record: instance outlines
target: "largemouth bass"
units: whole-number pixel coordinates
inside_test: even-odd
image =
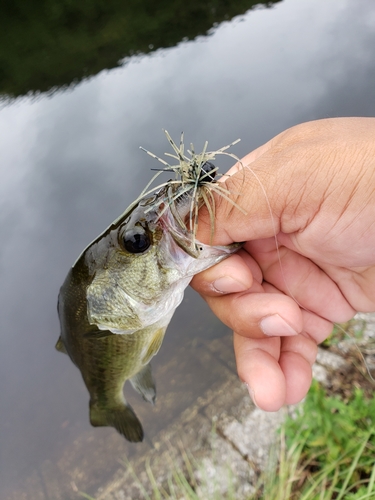
[[[187,222],[191,217],[193,188],[196,203],[202,200],[200,183],[195,183],[195,188],[169,181],[155,193],[143,196],[132,205],[84,250],[69,272],[60,290],[58,301],[58,310],[61,327],[61,334],[56,346],[59,351],[66,352],[80,371],[90,395],[90,421],[93,426],[112,426],[129,441],[135,442],[143,440],[142,425],[123,395],[124,381],[129,380],[133,387],[146,401],[154,403],[156,394],[154,381],[151,373],[150,360],[159,350],[167,327],[175,310],[182,300],[185,289],[194,275],[224,259],[239,249],[238,243],[227,247],[205,245],[197,241]],[[202,165],[202,176],[206,176],[207,166]]]

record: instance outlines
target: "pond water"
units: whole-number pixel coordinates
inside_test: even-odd
[[[92,429],[88,421],[88,395],[79,373],[67,358],[54,350],[59,331],[56,304],[58,291],[69,268],[83,248],[120,214],[143,188],[155,164],[138,146],[142,146],[160,156],[170,149],[161,129],[166,128],[176,141],[183,129],[187,143],[193,142],[197,150],[208,140],[210,149],[217,149],[241,137],[241,142],[232,149],[240,157],[286,128],[303,121],[334,116],[375,116],[375,3],[371,0],[344,0],[337,2],[322,0],[283,0],[246,11],[242,1],[236,17],[232,10],[227,20],[214,25],[206,37],[203,30],[180,34],[193,40],[173,40],[164,45],[177,45],[152,51],[127,57],[121,65],[108,70],[86,71],[82,61],[82,73],[71,77],[80,80],[86,73],[92,76],[68,88],[31,96],[22,96],[22,91],[13,91],[18,98],[0,105],[0,222],[1,228],[0,273],[1,286],[0,389],[0,499],[59,499],[78,498],[70,488],[70,493],[52,492],[42,485],[37,497],[31,485],[41,477],[57,475],[55,465],[62,467],[62,450],[66,453],[82,435],[90,445],[82,446],[82,462],[89,461],[91,450],[96,447],[104,463],[95,469],[97,484],[108,480],[106,457],[112,455],[115,441],[117,453],[131,454],[132,447],[111,429]],[[177,357],[185,341],[195,336],[206,338],[231,334],[215,320],[198,296],[188,290],[187,298],[172,321],[162,348],[153,364],[159,367]],[[166,417],[160,409],[157,414],[148,408],[150,436],[165,425]],[[48,85],[36,87],[34,82],[24,89],[33,91],[69,83],[52,75],[60,66],[54,59]],[[95,496],[95,489],[88,479],[77,486]],[[93,46],[91,58],[95,61],[104,54]],[[222,159],[217,162],[223,172],[231,163]],[[136,412],[143,403],[137,400],[134,405]],[[28,53],[25,49],[24,64],[28,64]],[[154,47],[163,47],[163,41],[157,41]],[[48,80],[42,73],[38,81]]]

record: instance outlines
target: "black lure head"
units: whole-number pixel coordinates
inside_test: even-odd
[[[207,161],[201,165],[201,169],[199,177],[199,183],[202,182],[213,182],[215,181],[216,171],[217,170],[214,164],[210,162]]]

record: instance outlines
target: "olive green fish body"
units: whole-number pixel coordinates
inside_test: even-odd
[[[95,426],[113,426],[130,441],[140,441],[143,437],[142,426],[130,406],[126,403],[123,393],[124,382],[129,379],[138,392],[149,402],[154,402],[156,394],[149,361],[157,352],[162,342],[167,325],[161,325],[159,329],[153,325],[131,334],[117,335],[107,331],[99,330],[96,325],[90,325],[87,318],[87,303],[84,282],[81,282],[82,275],[78,270],[81,264],[76,268],[70,271],[60,292],[59,301],[59,314],[61,321],[61,336],[58,343],[60,350],[65,350],[75,364],[80,370],[86,386],[90,394],[90,423]]]
[[[240,246],[213,247],[196,242],[192,247],[192,235],[181,222],[189,211],[189,200],[170,207],[166,205],[166,189],[162,189],[156,195],[142,200],[117,220],[84,250],[68,274],[59,294],[58,309],[61,327],[61,335],[56,347],[61,351],[66,351],[81,373],[90,395],[90,420],[93,426],[112,426],[130,441],[140,441],[143,437],[142,427],[131,407],[126,403],[123,393],[123,385],[127,379],[146,401],[154,402],[156,392],[149,362],[160,348],[165,331],[176,308],[182,300],[184,291],[193,276],[233,253]]]

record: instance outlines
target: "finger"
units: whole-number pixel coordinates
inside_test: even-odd
[[[356,314],[354,310],[345,298],[336,284],[327,274],[309,259],[284,246],[276,247],[274,237],[262,240],[247,242],[244,247],[260,265],[265,280],[281,291],[293,298],[303,309],[313,312],[331,322],[346,322]]]
[[[313,340],[317,344],[322,342],[329,336],[332,331],[333,327],[333,323],[310,311],[300,309],[302,317],[303,327],[301,334]],[[280,291],[272,285],[266,282],[264,282],[262,286],[265,292],[270,293],[280,293]]]
[[[281,353],[279,361],[280,367],[284,374],[286,387],[285,396],[285,404],[295,404],[301,401],[306,395],[312,382],[312,370],[310,365],[304,357],[294,352],[287,351]]]
[[[280,191],[277,179],[269,174],[264,166],[271,164],[272,160],[265,157],[271,153],[264,152],[264,161],[262,156],[249,165],[243,163],[243,169],[241,165],[233,167],[236,172],[229,176],[224,176],[219,188],[215,189],[215,184],[212,185],[212,191],[215,201],[215,225],[214,244],[224,245],[253,239],[270,237],[279,232],[279,217],[285,204],[285,197],[287,190]],[[203,206],[199,212],[199,220],[197,236],[200,241],[209,243],[211,234],[211,219],[207,207]],[[220,188],[224,188],[228,191],[223,194]]]
[[[200,294],[210,296],[216,296],[229,293],[242,292],[251,288],[253,284],[253,276],[252,269],[260,282],[262,280],[261,273],[259,268],[253,259],[243,258],[243,254],[249,255],[240,250],[237,254],[233,255],[212,267],[196,275],[191,282],[191,286]]]
[[[245,338],[234,333],[234,347],[239,377],[248,385],[250,394],[256,405],[266,411],[277,411],[283,404],[294,404],[300,401],[306,394],[311,384],[312,376],[311,367],[316,357],[317,347],[314,341],[301,335],[279,339],[253,339]]]
[[[285,400],[285,404],[295,404],[301,401],[307,393],[311,384],[312,378],[312,366],[315,361],[317,353],[317,344],[312,339],[301,335],[291,338],[286,338],[282,339],[281,344],[279,363],[285,377],[286,389]]]
[[[280,351],[281,355],[284,353],[292,353],[297,354],[304,358],[309,365],[312,366],[316,359],[318,348],[316,342],[312,339],[301,334],[294,337],[286,337],[281,340],[281,346]]]
[[[234,333],[234,348],[236,359],[238,373],[241,380],[248,385],[250,395],[257,406],[266,411],[278,411],[285,402],[286,394],[286,387],[285,378],[278,362],[280,350],[280,338],[260,339],[249,339]]]
[[[203,296],[212,310],[221,321],[238,334],[243,336],[255,338],[264,338],[268,336],[285,336],[296,335],[303,330],[303,320],[300,308],[291,298],[279,293],[274,293],[268,294],[263,291],[260,293],[244,292],[214,297]]]
[[[215,314],[228,326],[242,335],[255,337],[292,335],[296,335],[301,329],[303,324],[301,315],[298,305],[291,299],[278,293],[274,288],[268,285],[268,289],[274,293],[271,297],[265,293],[267,285],[261,287],[262,278],[259,267],[249,254],[241,250],[238,254],[231,257],[219,264],[197,275],[192,281],[192,285],[205,299]],[[246,293],[232,293],[241,288],[249,287]],[[257,278],[252,281],[252,273]],[[235,282],[231,280],[233,276],[237,278]],[[246,276],[248,281],[244,283]],[[231,294],[226,296],[222,294]]]
[[[314,340],[315,343],[318,344],[322,342],[331,334],[333,327],[333,323],[309,311],[302,310],[303,324],[303,334]]]

